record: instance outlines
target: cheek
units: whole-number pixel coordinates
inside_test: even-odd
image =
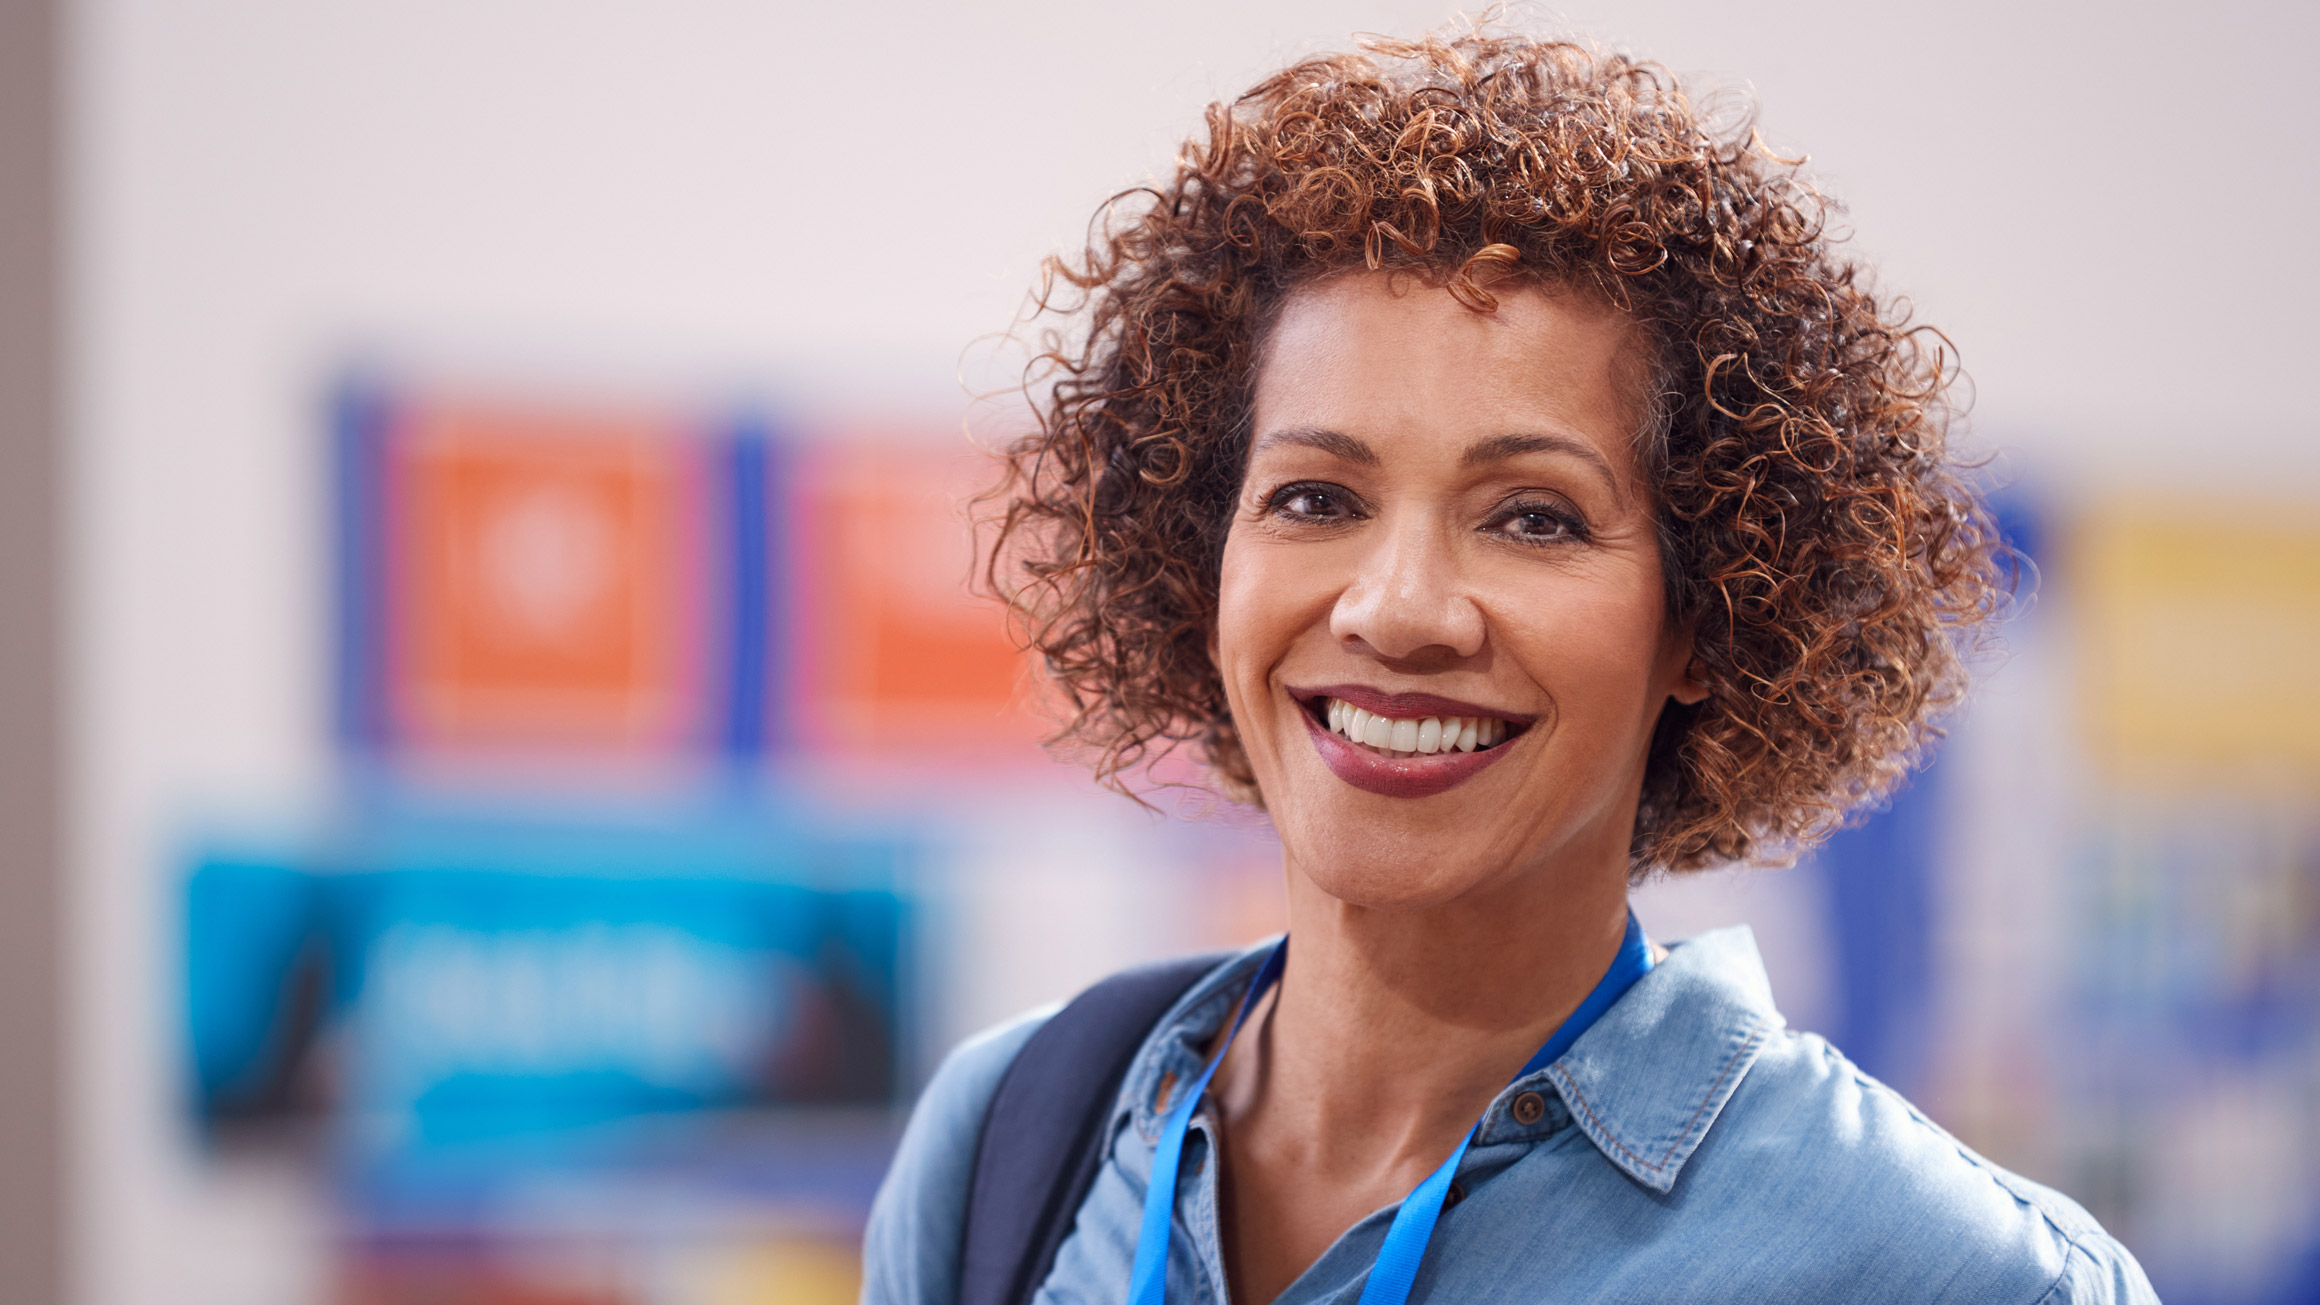
[[[1212,657],[1229,690],[1234,687],[1235,667],[1246,658],[1250,643],[1258,636],[1252,626],[1261,611],[1253,601],[1261,586],[1246,557],[1246,548],[1238,545],[1238,531],[1228,539],[1221,561],[1217,611],[1211,649]]]
[[[1566,726],[1603,718],[1607,712],[1625,718],[1657,677],[1664,629],[1662,602],[1656,587],[1634,584],[1579,586],[1549,602],[1532,601],[1507,608],[1513,619],[1501,623],[1508,652],[1551,695]]]
[[[1229,693],[1234,694],[1236,706],[1247,675],[1269,663],[1277,653],[1281,635],[1277,628],[1281,603],[1267,600],[1276,592],[1276,579],[1268,574],[1266,550],[1251,546],[1237,529],[1226,543],[1221,565],[1214,657]]]
[[[1217,620],[1212,655],[1237,712],[1251,705],[1242,698],[1264,692],[1267,675],[1298,642],[1318,629],[1325,638],[1331,591],[1316,567],[1291,565],[1290,551],[1250,538],[1237,529],[1226,543],[1221,566]]]

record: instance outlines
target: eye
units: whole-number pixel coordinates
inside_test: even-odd
[[[1539,544],[1584,540],[1588,534],[1583,519],[1565,505],[1546,502],[1519,502],[1508,506],[1485,527],[1519,542]]]
[[[1358,515],[1356,503],[1351,493],[1338,486],[1323,483],[1301,482],[1282,487],[1271,496],[1267,506],[1273,514],[1293,520],[1312,522],[1334,522],[1352,519]]]

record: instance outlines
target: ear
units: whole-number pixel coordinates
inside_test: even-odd
[[[1709,697],[1705,665],[1695,652],[1694,633],[1688,628],[1681,632],[1671,653],[1669,664],[1682,667],[1673,677],[1668,689],[1669,696],[1679,703],[1688,706],[1695,705]]]
[[[1686,706],[1696,705],[1709,697],[1709,689],[1705,681],[1705,666],[1697,657],[1690,657],[1687,661],[1684,673],[1670,693],[1672,698]]]

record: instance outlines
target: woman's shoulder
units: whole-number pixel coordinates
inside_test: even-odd
[[[1785,1230],[1815,1229],[1819,1239],[1832,1233],[1926,1299],[2041,1302],[2156,1302],[2135,1259],[2086,1210],[2064,1194],[1998,1166],[1958,1140],[1896,1091],[1862,1071],[1819,1035],[1782,1029],[1771,1035],[1684,1177],[1687,1181],[1745,1201]]]
[[[946,1057],[921,1094],[872,1208],[864,1242],[864,1305],[951,1305],[957,1298],[969,1196],[985,1123],[1011,1069],[1059,1012],[1068,1012],[1035,1061],[1048,1092],[1010,1099],[1015,1110],[1039,1112],[1077,1087],[1090,1088],[1086,1105],[1104,1106],[1092,1093],[1100,1079],[1079,1077],[1080,1069],[1114,1063],[1114,1053],[1135,1047],[1126,1085],[1112,1085],[1121,1100],[1134,1096],[1138,1070],[1155,1044],[1179,1033],[1187,1016],[1212,1015],[1244,970],[1260,961],[1275,939],[1235,952],[1187,956],[1117,973],[1074,999],[1035,1010],[968,1039]]]
[[[946,1305],[955,1300],[966,1203],[983,1120],[999,1084],[1026,1043],[1059,1008],[1052,1005],[1026,1013],[967,1039],[946,1055],[918,1099],[872,1208],[864,1238],[864,1305]]]

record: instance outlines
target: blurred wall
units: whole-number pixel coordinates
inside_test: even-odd
[[[1041,254],[1075,243],[1096,200],[1161,168],[1205,104],[1288,57],[1362,29],[1412,33],[1446,17],[1449,3],[901,4],[877,8],[732,3],[179,3],[92,0],[70,11],[70,635],[70,1217],[80,1300],[105,1304],[299,1301],[314,1291],[313,1195],[290,1177],[199,1169],[171,1099],[166,841],[189,804],[253,793],[300,796],[325,773],[321,385],[330,368],[368,351],[489,361],[627,383],[771,387],[803,408],[880,405],[906,421],[955,422],[961,386],[1005,374],[1004,357],[966,344],[1011,322]],[[1526,24],[1573,27],[1757,91],[1771,143],[1811,154],[1883,267],[1962,346],[1978,392],[1977,438],[2057,480],[2165,485],[2190,480],[2320,482],[2311,417],[2292,378],[2309,365],[2320,254],[2299,232],[2320,188],[2299,86],[2320,18],[2299,5],[1897,5],[1600,1]]]
[[[58,14],[49,0],[14,0],[0,7],[0,236],[0,1267],[0,1303],[40,1305],[62,1297],[59,1201],[64,1155],[58,1125],[60,806],[59,620],[63,599],[58,530],[60,280],[58,270],[61,139]]]

